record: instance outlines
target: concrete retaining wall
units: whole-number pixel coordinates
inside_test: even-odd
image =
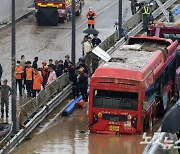
[[[5,20],[11,16],[11,4],[12,0],[0,0],[0,5],[1,3],[0,8],[0,22],[4,21]],[[25,10],[29,7],[33,5],[34,1],[35,0],[15,0],[16,2],[16,12],[20,10]]]

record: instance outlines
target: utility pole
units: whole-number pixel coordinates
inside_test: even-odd
[[[122,0],[119,0],[119,17],[118,21],[119,21],[118,27],[119,35],[119,41],[122,37]]]
[[[76,41],[75,30],[76,32],[75,18],[75,0],[72,0],[72,36],[71,51],[71,59],[74,66],[75,64],[75,52],[76,46],[75,45]]]
[[[15,0],[12,0],[12,46],[11,44],[12,52],[11,58],[12,64],[12,115],[13,129],[12,127],[13,134],[16,134],[17,132],[16,116],[16,94],[17,96],[16,91],[17,93],[16,88],[16,82],[15,75],[16,59],[16,49],[15,34],[16,30],[15,29]]]

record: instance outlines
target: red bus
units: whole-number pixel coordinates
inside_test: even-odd
[[[145,36],[141,36],[137,37],[131,37],[126,44],[124,44],[115,50],[111,56],[112,57],[110,61],[102,63],[96,70],[94,74],[92,75],[90,83],[89,106],[89,115],[88,113],[89,127],[91,132],[99,133],[118,134],[123,133],[132,134],[137,133],[141,134],[148,125],[152,125],[155,121],[157,115],[164,111],[173,97],[176,83],[175,77],[177,65],[176,59],[177,57],[177,51],[178,41],[172,41],[169,39]]]

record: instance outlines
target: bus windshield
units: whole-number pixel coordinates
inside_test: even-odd
[[[93,107],[104,108],[118,109],[129,110],[136,110],[137,112],[138,106],[138,93],[129,92],[115,91],[105,90],[101,90],[97,89],[99,90],[94,90],[93,103]]]

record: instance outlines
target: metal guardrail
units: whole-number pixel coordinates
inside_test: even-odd
[[[68,84],[69,82],[67,74],[63,74],[62,76],[55,81],[49,85],[47,86],[46,91],[42,90],[36,98],[31,100],[28,102],[23,106],[22,107],[20,111],[19,118],[20,123],[25,122],[23,121],[29,120],[29,121],[25,126],[25,128],[20,130],[0,151],[0,153],[7,153],[11,150],[12,150],[22,142],[25,138],[44,118],[70,94],[72,89],[72,84]],[[118,33],[117,31],[114,33],[104,41],[101,43],[100,47],[104,50],[108,52],[110,54],[120,45],[125,41],[122,37],[122,39],[118,41]],[[129,30],[132,28],[127,27],[127,29],[129,29],[128,35],[132,36],[137,34],[138,33],[142,30],[142,22],[140,21],[140,17],[141,15],[139,11],[136,15],[123,24],[124,28],[126,28],[126,25],[130,24],[133,25],[131,23],[135,22],[134,26],[132,30]],[[177,1],[178,0],[169,0],[164,4],[166,8],[167,8]],[[154,15],[155,18],[162,13],[160,9],[156,9],[153,15]],[[54,94],[59,92],[61,93],[57,94],[53,99]],[[30,109],[29,111],[27,110]]]

